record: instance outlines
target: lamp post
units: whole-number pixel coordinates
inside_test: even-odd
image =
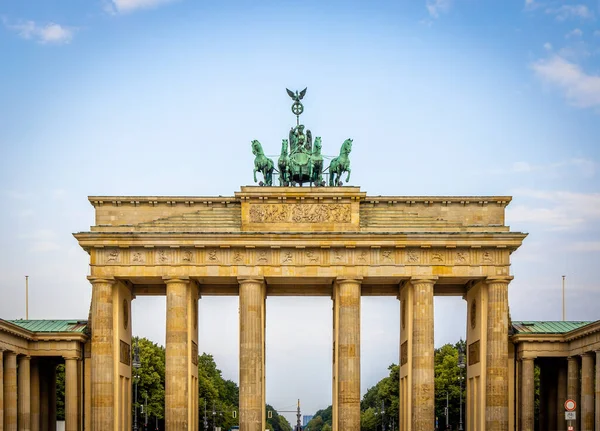
[[[138,370],[141,366],[139,355],[139,351],[138,340],[135,340],[134,350],[133,367],[135,371],[134,378],[135,382],[134,399],[134,423],[133,430],[138,431],[137,416],[137,406],[138,380]]]
[[[462,385],[464,377],[463,374],[463,370],[465,367],[465,358],[463,346],[463,341],[461,338],[458,351],[458,357],[459,377],[458,377],[460,385],[460,392],[459,411],[460,409],[459,418],[459,431],[463,431],[463,422],[462,399]]]

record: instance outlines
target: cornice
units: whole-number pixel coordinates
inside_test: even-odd
[[[0,331],[2,331],[21,338],[28,340],[33,340],[34,333],[12,323],[2,319],[0,319]]]

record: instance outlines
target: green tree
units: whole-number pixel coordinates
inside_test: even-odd
[[[361,412],[361,431],[377,431],[377,429],[381,423],[381,418],[378,414],[377,409],[370,407],[365,410]]]
[[[434,362],[435,366],[435,413],[438,418],[440,426],[445,425],[446,421],[445,409],[448,401],[448,418],[449,424],[456,426],[459,422],[460,402],[460,383],[459,376],[464,376],[464,372],[458,365],[458,348],[460,342],[455,345],[447,344],[435,350]],[[466,398],[466,389],[463,383],[463,403]],[[461,346],[464,350],[464,341]]]
[[[285,417],[279,415],[277,411],[271,406],[267,404],[266,409],[267,412],[272,411],[272,418],[267,418],[267,425],[271,430],[276,431],[292,431],[292,427]]]
[[[164,419],[165,379],[165,351],[164,347],[158,345],[145,338],[134,337],[132,341],[133,346],[137,341],[139,348],[140,367],[137,371],[137,379],[136,376],[136,370],[132,369],[133,376],[138,385],[138,398],[136,403],[134,387],[132,387],[132,400],[135,402],[133,408],[143,406],[147,396],[147,411],[149,419],[152,418]],[[138,415],[141,411],[142,410],[138,410]]]
[[[332,428],[330,424],[325,424],[322,429],[322,431],[332,431]]]

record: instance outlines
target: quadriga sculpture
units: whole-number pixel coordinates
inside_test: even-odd
[[[325,184],[323,180],[323,158],[321,154],[322,145],[321,141],[321,137],[316,137],[315,140],[312,153],[311,155],[310,182],[316,186],[324,186]]]

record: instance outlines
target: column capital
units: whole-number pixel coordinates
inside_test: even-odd
[[[26,354],[18,354],[18,359],[23,360],[31,360],[31,356]]]
[[[363,277],[361,276],[339,276],[334,280],[338,283],[351,283],[362,284]]]
[[[501,283],[508,284],[515,278],[512,276],[490,276],[485,279],[485,283],[488,284]]]
[[[518,358],[522,361],[534,361],[537,357],[531,354],[522,354],[524,355],[520,358]]]
[[[578,361],[577,356],[568,356],[567,359],[567,361]]]
[[[189,283],[190,280],[188,276],[163,276],[162,278],[165,283],[165,284],[176,283]]]
[[[435,284],[436,282],[439,278],[438,276],[414,276],[409,279],[410,283],[414,285],[417,284]]]
[[[93,286],[93,284],[96,284],[104,283],[107,284],[115,284],[116,282],[115,278],[110,276],[108,277],[104,277],[88,276],[87,278]]]
[[[582,358],[585,357],[591,357],[593,356],[593,352],[585,352],[580,355]]]
[[[243,284],[254,283],[264,284],[265,280],[263,276],[238,276],[237,279],[239,284]]]
[[[80,356],[74,355],[67,355],[63,356],[63,358],[66,362],[68,360],[72,360],[79,361],[81,359]]]

